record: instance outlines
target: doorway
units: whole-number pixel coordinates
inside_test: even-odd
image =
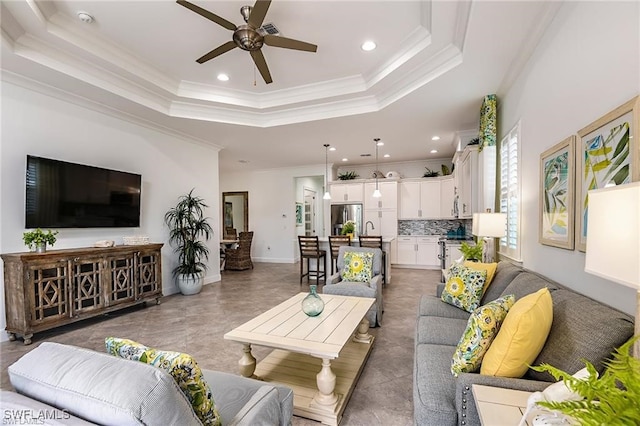
[[[317,193],[313,190],[305,187],[303,191],[304,197],[304,231],[307,236],[313,235],[317,235],[316,230],[316,199]]]

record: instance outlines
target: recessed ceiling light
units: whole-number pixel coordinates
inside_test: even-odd
[[[336,151],[336,148],[335,147],[331,147],[330,146],[329,151]]]
[[[383,158],[384,157],[385,158],[389,158],[390,156],[390,154],[384,154]]]
[[[371,51],[375,49],[376,47],[376,43],[372,41],[365,41],[361,46],[362,50],[367,51]]]
[[[85,23],[90,24],[94,22],[94,18],[88,13],[83,11],[79,11],[78,13],[77,11],[77,16],[81,21]]]
[[[440,140],[440,137],[438,136],[433,136],[432,139],[432,141],[435,141]]]
[[[217,79],[220,81],[227,81],[229,80],[229,76],[227,74],[221,73],[219,75],[218,73]]]
[[[429,152],[432,153],[436,153],[439,152],[435,149],[433,149]]]
[[[342,158],[343,163],[344,162],[348,161],[348,159],[346,158]]]

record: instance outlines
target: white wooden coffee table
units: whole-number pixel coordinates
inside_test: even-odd
[[[318,317],[309,317],[301,310],[301,301],[308,293],[300,293],[224,335],[225,339],[243,343],[243,355],[239,362],[241,375],[285,384],[294,390],[294,414],[332,425],[338,424],[373,345],[374,337],[368,334],[369,323],[365,316],[376,299],[368,298],[319,294],[325,303],[324,311]],[[251,352],[252,343],[277,349],[258,364]]]

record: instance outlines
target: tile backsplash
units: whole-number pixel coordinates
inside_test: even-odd
[[[448,231],[456,231],[459,227],[461,225],[465,227],[465,234],[467,238],[471,237],[472,225],[472,219],[454,219],[450,220],[398,220],[398,235],[441,235],[446,236]]]

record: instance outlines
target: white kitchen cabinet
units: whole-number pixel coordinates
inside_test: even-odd
[[[397,236],[397,256],[396,263],[399,265],[415,265],[416,259],[416,246],[415,237]]]
[[[439,269],[438,250],[438,237],[399,236],[397,239],[397,255],[396,264],[400,265]]]
[[[496,164],[496,147],[485,147],[481,153],[478,152],[478,145],[475,146],[467,146],[462,153],[460,158],[460,172],[458,194],[459,192],[459,216],[462,218],[471,218],[473,213],[484,212],[489,209],[494,212],[495,204]]]
[[[471,218],[475,209],[477,211],[477,182],[474,178],[474,173],[477,169],[478,161],[478,153],[477,146],[465,148],[462,156],[461,165],[460,195],[459,208],[459,216],[462,218]]]
[[[398,182],[396,181],[387,182],[383,181],[378,181],[378,187],[382,196],[378,198],[372,197],[376,187],[375,182],[368,182],[364,184],[364,208],[369,210],[378,209],[392,209],[397,210],[398,204]]]
[[[455,218],[454,211],[455,187],[454,177],[450,176],[440,181],[440,214],[442,219],[448,219]]]
[[[363,183],[330,183],[330,189],[331,201],[335,203],[336,202],[364,202],[364,194]]]
[[[397,210],[393,209],[387,210],[364,210],[364,218],[363,231],[370,235],[380,235],[384,237],[395,237],[397,234],[397,223],[398,219],[397,214]],[[374,225],[374,229],[372,230],[370,225],[366,228],[368,220]]]
[[[441,202],[440,187],[441,183],[440,179],[428,179],[430,180],[412,181],[404,181],[400,183],[400,210],[399,215],[400,219],[439,219],[441,216]]]

